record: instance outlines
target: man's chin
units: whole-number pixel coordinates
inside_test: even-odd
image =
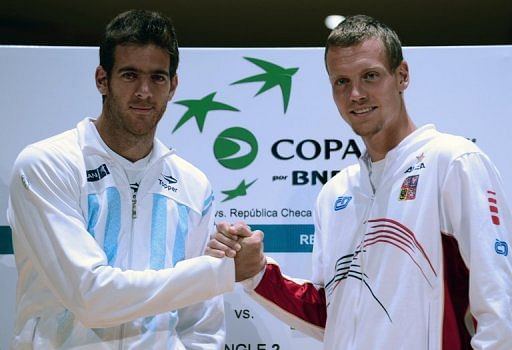
[[[379,129],[374,127],[366,126],[362,125],[364,126],[352,127],[352,129],[354,133],[362,138],[367,138],[372,136],[376,134],[380,131]]]
[[[129,131],[133,136],[140,137],[145,137],[153,135],[153,129],[149,129],[145,128],[144,129],[138,128],[133,128],[129,129]]]
[[[138,137],[143,137],[148,135],[152,135],[156,129],[156,125],[147,123],[138,123],[130,125],[125,125],[125,129],[132,135]]]

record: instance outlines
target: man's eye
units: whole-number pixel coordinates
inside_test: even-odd
[[[134,80],[136,78],[136,74],[133,72],[125,72],[121,75],[123,79],[128,80]]]
[[[348,80],[343,78],[336,80],[335,84],[339,86],[342,86],[347,84]]]
[[[163,75],[153,75],[152,77],[153,81],[158,82],[165,82],[167,81],[167,77]]]
[[[364,79],[365,77],[365,81],[366,80],[372,81],[375,80],[379,77],[378,73],[374,72],[369,72],[367,74],[366,72]]]

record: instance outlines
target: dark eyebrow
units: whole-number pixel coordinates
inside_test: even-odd
[[[168,77],[170,76],[169,72],[165,70],[155,70],[154,72],[153,70],[151,74],[159,74],[164,75]]]
[[[123,72],[135,72],[139,73],[142,72],[138,69],[132,66],[126,66],[118,69],[118,72],[122,73]],[[155,74],[164,75],[168,77],[170,76],[169,72],[165,70],[157,69],[158,70],[151,71],[150,74]]]
[[[122,67],[118,69],[118,72],[122,72],[131,71],[138,72],[139,70],[134,67],[130,66],[124,66],[126,67]]]

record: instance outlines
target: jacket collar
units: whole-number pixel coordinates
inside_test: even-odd
[[[89,118],[85,118],[77,124],[78,137],[79,143],[83,153],[86,155],[97,155],[107,159],[113,160],[112,159],[101,143],[97,139],[94,129],[95,127],[93,123],[95,119]],[[154,138],[152,154],[149,165],[161,159],[174,153],[174,150],[167,148],[158,138]]]
[[[412,146],[417,144],[419,142],[426,141],[439,134],[434,124],[427,124],[421,127],[420,127],[415,130],[410,134],[403,139],[399,144],[392,149],[386,154],[385,159],[395,158],[397,154],[401,153],[406,149]],[[359,159],[360,164],[365,164],[367,167],[371,161],[366,149]]]
[[[415,130],[410,134],[404,138],[401,142],[387,153],[385,157],[386,163],[390,161],[394,161],[398,156],[408,152],[408,149],[412,147],[416,147],[418,144],[423,143],[429,140],[433,137],[439,134],[434,124],[427,124],[421,127],[420,127]],[[371,161],[367,150],[366,149],[359,159],[359,164],[363,174],[364,175],[368,176],[369,172],[371,168]]]

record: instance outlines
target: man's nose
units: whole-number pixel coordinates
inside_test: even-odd
[[[150,82],[148,78],[142,77],[141,77],[138,83],[137,88],[135,94],[137,98],[142,99],[146,99],[152,96],[152,94],[150,86]]]
[[[365,90],[362,86],[362,85],[357,83],[353,83],[350,92],[350,97],[351,101],[356,102],[361,102],[366,100],[367,98],[367,94]]]

